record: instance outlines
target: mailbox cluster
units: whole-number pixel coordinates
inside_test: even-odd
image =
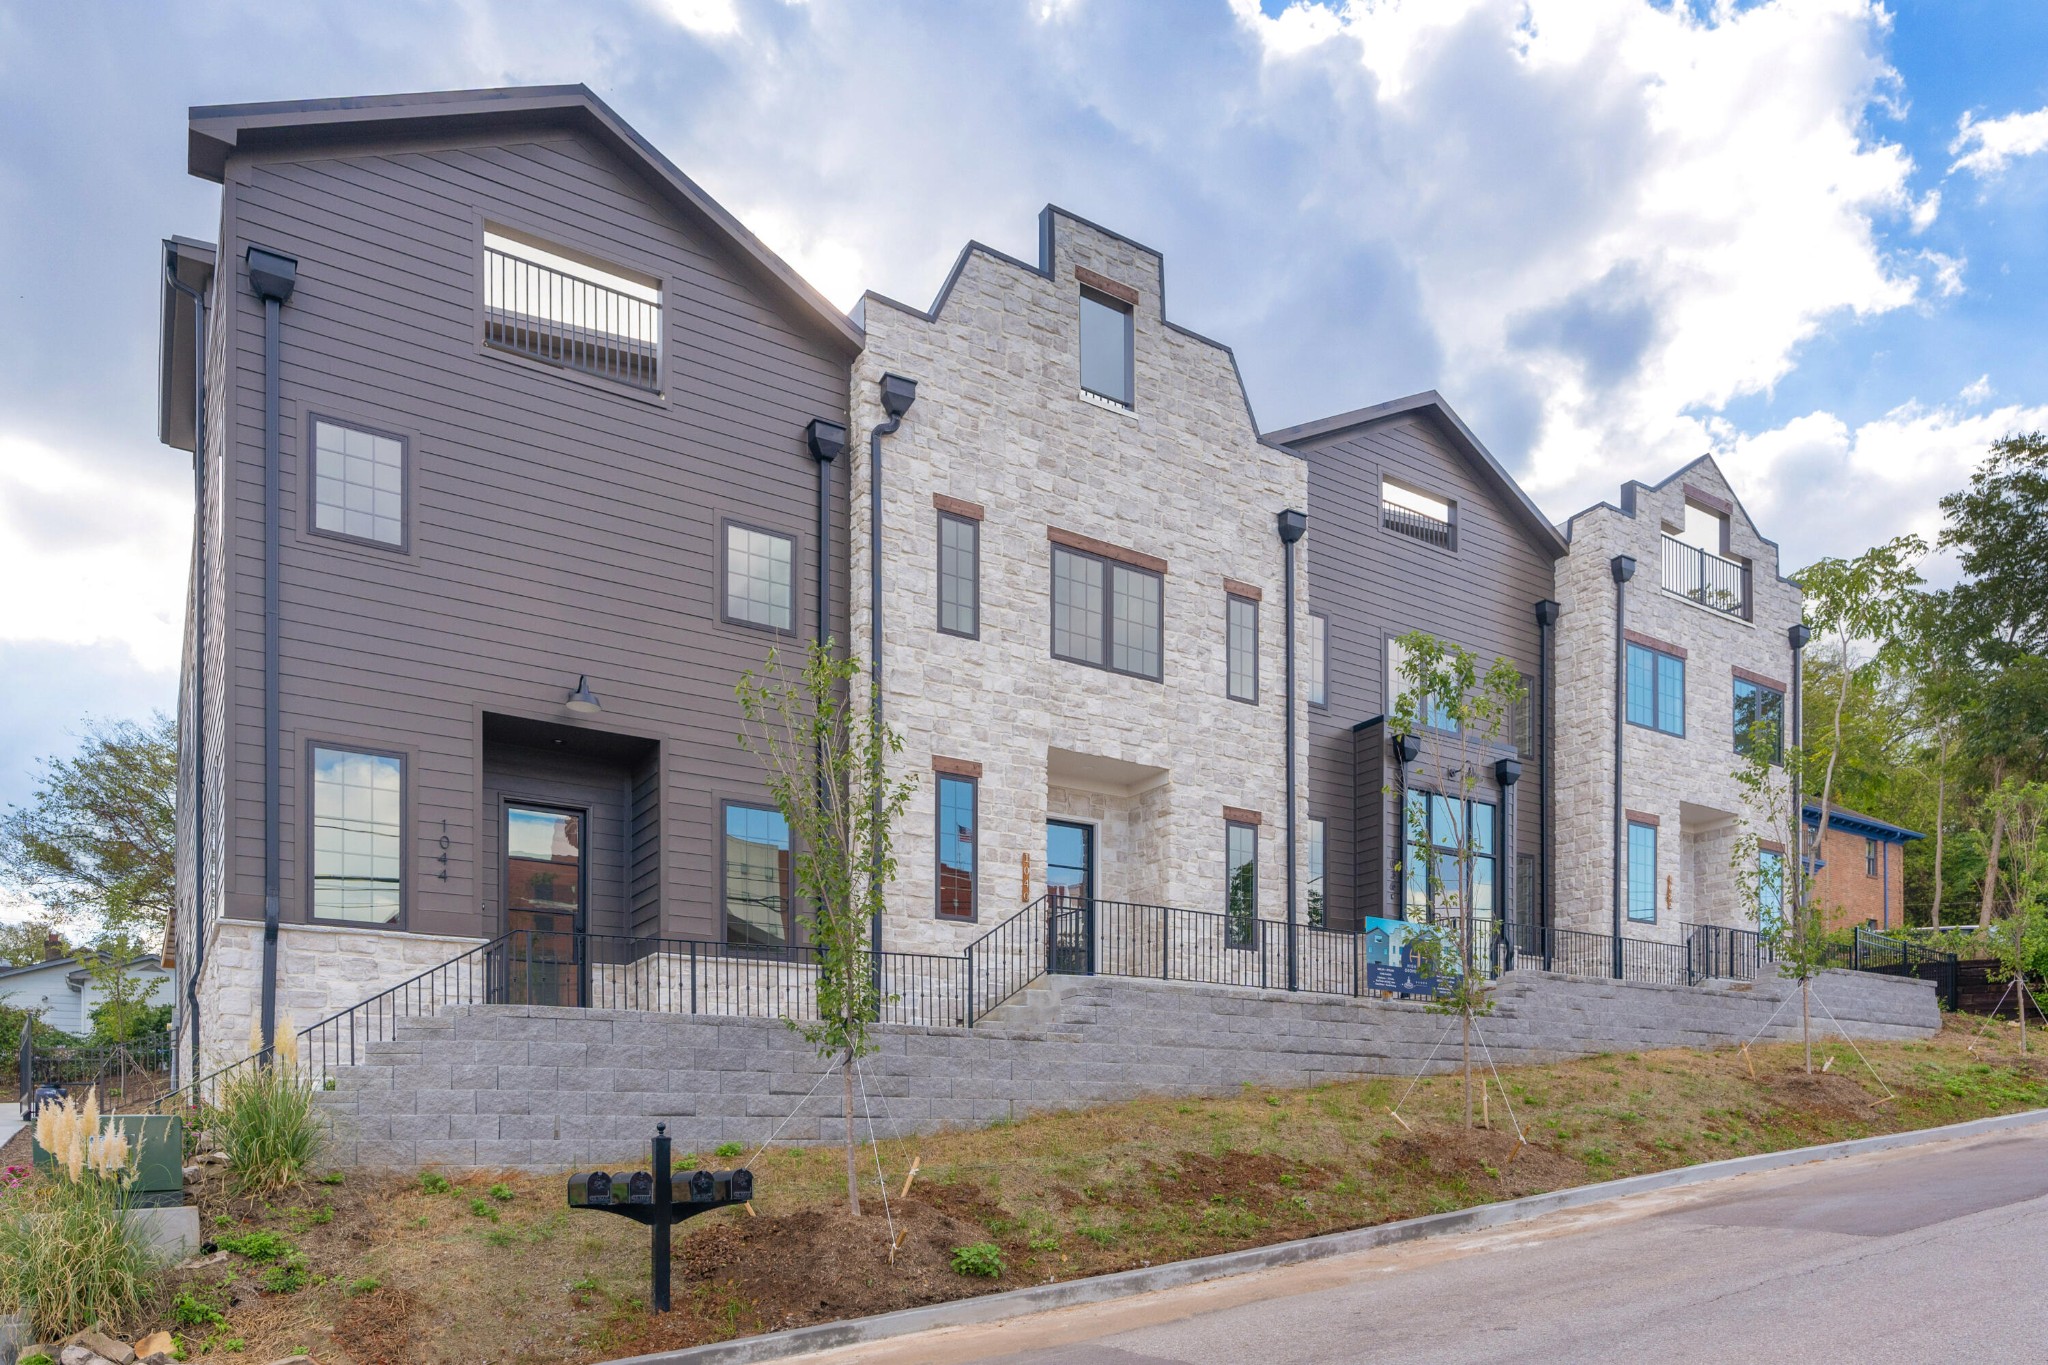
[[[754,1177],[745,1168],[722,1173],[699,1169],[686,1179],[679,1198],[672,1179],[670,1145],[665,1123],[659,1123],[652,1144],[652,1171],[613,1173],[598,1171],[570,1175],[566,1197],[570,1208],[613,1212],[650,1226],[652,1233],[652,1307],[657,1313],[671,1310],[670,1227],[675,1223],[721,1208],[748,1203],[754,1196]]]

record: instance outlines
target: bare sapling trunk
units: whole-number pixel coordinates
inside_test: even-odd
[[[1473,1100],[1471,1054],[1471,1041],[1472,1019],[1470,1011],[1466,1010],[1463,1015],[1463,1039],[1462,1044],[1464,1080],[1464,1122],[1467,1129],[1473,1127]]]
[[[1980,934],[1989,932],[1995,900],[1996,881],[2006,820],[2005,811],[2001,808],[1994,813],[1992,835],[1987,858],[1987,863],[1980,904],[1979,925]]]
[[[1934,850],[1933,888],[1930,912],[1930,926],[1939,930],[1943,889],[1946,771],[1949,741],[1947,733],[1944,729],[1939,753],[1937,771],[1937,808]]]
[[[841,1060],[843,1087],[843,1111],[845,1116],[844,1141],[847,1187],[850,1212],[856,1219],[862,1215],[857,1168],[857,1143],[854,1116],[854,1078],[855,1052],[849,1047],[844,1053]]]
[[[1810,1016],[1810,989],[1811,979],[1810,976],[1801,979],[1801,998],[1802,1032],[1804,1048],[1804,1069],[1809,1076],[1813,1070],[1813,1054]]]

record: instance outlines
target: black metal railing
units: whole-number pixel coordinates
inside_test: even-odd
[[[651,390],[659,386],[661,304],[488,246],[485,251],[484,338],[489,345],[551,364]]]
[[[1749,566],[1687,544],[1666,534],[1662,540],[1662,586],[1667,591],[1722,612],[1747,619],[1749,614]]]
[[[1049,920],[1053,912],[1048,897],[1040,896],[969,944],[965,952],[966,1022],[970,1026],[993,1009],[1006,1002],[1047,971],[1049,959]]]
[[[102,1108],[109,1111],[148,1101],[168,1089],[174,1050],[169,1034],[159,1034],[121,1044],[66,1044],[37,1047],[31,1022],[25,1018],[16,1063],[21,1118],[26,1122],[34,1122],[46,1089],[76,1098],[84,1091],[98,1091]]]
[[[1928,948],[1921,944],[1859,927],[1854,932],[1849,966],[1854,970],[1882,974],[1911,976],[1932,982],[1950,1010],[1957,1009],[1959,1001],[1958,959],[1955,954]]]
[[[1775,970],[1775,958],[1769,944],[1757,931],[1719,926],[1684,924],[1691,976],[1692,980],[1721,979],[1754,981],[1771,975]]]
[[[1449,548],[1452,540],[1452,526],[1449,521],[1414,509],[1382,502],[1382,524],[1384,528],[1442,548]]]

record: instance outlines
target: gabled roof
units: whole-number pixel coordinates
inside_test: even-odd
[[[1798,587],[1797,581],[1783,574],[1782,554],[1776,541],[1764,536],[1712,454],[1704,454],[1681,466],[1653,485],[1633,478],[1621,486],[1618,505],[1604,500],[1582,509],[1567,519],[1563,528],[1566,541],[1572,539],[1574,523],[1580,518],[1602,508],[1634,519],[1637,514],[1638,493],[1661,491],[1702,466],[1710,467],[1729,489],[1734,508],[1762,543],[1769,546],[1778,560],[1777,580]]]
[[[770,289],[791,303],[825,335],[851,354],[863,344],[861,330],[732,215],[582,84],[371,96],[194,107],[189,111],[188,170],[195,176],[221,182],[231,152],[335,143],[363,137],[489,137],[520,129],[555,128],[582,131],[635,166],[685,214],[724,238]]]
[[[1499,494],[1504,505],[1521,521],[1533,540],[1554,558],[1563,557],[1568,548],[1564,537],[1436,390],[1431,390],[1264,434],[1261,438],[1270,444],[1296,447],[1396,417],[1423,414],[1433,418],[1482,480]]]
[[[1838,803],[1829,802],[1829,830],[1840,830],[1863,837],[1901,843],[1926,838],[1923,834],[1844,807]],[[1815,800],[1807,800],[1804,806],[1804,816],[1808,824],[1818,826],[1821,815],[1821,804]]]

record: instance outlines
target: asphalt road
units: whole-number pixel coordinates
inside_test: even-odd
[[[815,1362],[1000,1362],[1004,1365],[1150,1365],[1154,1362],[1289,1363],[1379,1360],[1581,1362],[1915,1362],[2048,1360],[2048,1131],[2033,1129],[1759,1174],[1615,1201],[1487,1232],[1444,1238],[980,1327],[949,1329],[805,1358]]]

